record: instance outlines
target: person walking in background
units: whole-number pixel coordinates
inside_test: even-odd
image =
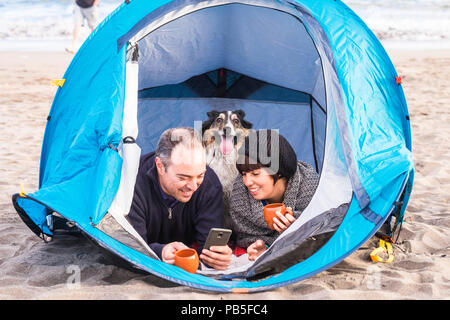
[[[86,21],[88,26],[92,32],[96,27],[98,23],[98,16],[97,7],[100,1],[101,0],[75,0],[74,9],[74,24],[72,45],[71,48],[66,48],[66,51],[73,54],[77,50],[79,36],[82,24]]]

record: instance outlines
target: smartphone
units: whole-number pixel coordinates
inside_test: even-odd
[[[211,246],[223,246],[227,245],[229,240],[232,233],[232,230],[228,229],[216,228],[212,228],[210,231],[204,246],[204,248],[209,250]]]

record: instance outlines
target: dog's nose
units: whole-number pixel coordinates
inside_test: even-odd
[[[232,135],[232,128],[229,126],[227,126],[223,128],[223,131],[225,136],[229,136]]]

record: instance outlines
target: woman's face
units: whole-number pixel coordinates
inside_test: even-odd
[[[247,187],[251,195],[257,200],[261,200],[270,199],[274,197],[277,190],[276,185],[273,178],[270,173],[266,171],[264,167],[248,172],[242,172],[243,180],[244,185]]]

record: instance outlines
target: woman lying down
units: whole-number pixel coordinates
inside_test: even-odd
[[[230,202],[230,214],[232,221],[232,228],[236,243],[232,262],[229,268],[245,265],[254,260],[266,250],[274,241],[282,233],[300,216],[311,200],[318,185],[319,177],[315,170],[308,164],[298,160],[292,147],[286,139],[274,130],[261,130],[249,134],[239,152],[239,157],[236,166],[240,174],[234,182]],[[286,216],[278,212],[273,220],[273,229],[266,223],[263,212],[265,206],[273,203],[283,203],[286,208]]]

